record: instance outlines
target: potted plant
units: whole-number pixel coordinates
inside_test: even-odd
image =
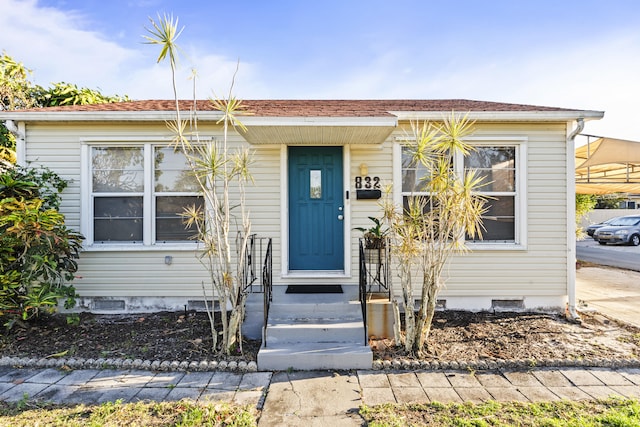
[[[368,264],[381,264],[383,259],[383,250],[386,246],[386,236],[389,230],[384,228],[380,219],[373,217],[367,217],[374,223],[370,228],[358,227],[354,228],[354,229],[362,232],[364,244],[365,260]]]

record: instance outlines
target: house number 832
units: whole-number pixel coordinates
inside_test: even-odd
[[[355,189],[380,189],[380,178],[376,176],[377,177],[364,176],[364,177],[358,175],[355,179]]]

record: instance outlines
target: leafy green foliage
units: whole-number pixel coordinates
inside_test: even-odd
[[[620,202],[624,201],[626,197],[619,193],[610,194],[600,195],[596,196],[596,204],[595,208],[600,209],[616,209],[620,207]]]
[[[584,231],[582,229],[580,225],[582,219],[590,212],[596,207],[597,200],[595,195],[580,194],[576,194],[575,208],[576,232],[577,237],[580,237],[584,235]]]
[[[128,101],[128,96],[113,96],[103,95],[100,91],[64,82],[55,83],[49,88],[44,88],[31,82],[29,78],[32,72],[21,63],[16,61],[4,51],[0,59],[0,110],[13,110],[37,107],[95,104]]]
[[[38,88],[36,100],[38,106],[45,107],[72,105],[100,104],[127,101],[129,100],[128,96],[122,96],[116,95],[112,96],[104,95],[99,91],[84,87],[79,87],[74,84],[64,82],[54,83],[53,87],[46,89]]]
[[[354,230],[360,231],[363,233],[363,237],[365,244],[365,248],[372,249],[377,249],[385,247],[384,240],[389,231],[389,230],[383,227],[383,223],[380,219],[373,217],[369,216],[368,218],[374,223],[369,228],[359,227],[355,227]]]
[[[32,91],[35,86],[28,80],[31,70],[25,68],[23,64],[16,61],[4,52],[0,57],[0,109],[5,110],[11,110],[29,108],[34,105],[34,100],[31,95]]]
[[[43,312],[55,311],[59,299],[66,298],[65,307],[70,308],[75,305],[75,289],[67,283],[72,281],[77,270],[77,260],[83,237],[78,233],[65,226],[64,217],[58,210],[60,203],[60,194],[68,184],[56,174],[46,168],[32,169],[13,167],[0,175],[0,314],[5,318],[7,326],[11,326],[18,320],[27,320],[37,316]]]
[[[32,71],[3,51],[0,57],[0,110],[14,110],[41,107],[94,104],[128,101],[128,96],[113,96],[103,95],[100,91],[64,82],[55,83],[52,87],[46,89],[29,81]],[[0,122],[0,160],[5,157],[15,164],[15,157],[1,149],[6,148],[10,150],[15,150],[15,136]]]

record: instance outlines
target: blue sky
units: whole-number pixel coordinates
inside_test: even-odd
[[[605,110],[605,120],[589,123],[585,132],[640,141],[640,127],[636,126],[640,94],[640,2],[633,0],[456,0],[325,0],[321,1],[303,0],[181,0],[0,0],[0,48],[33,70],[33,80],[44,86],[62,80],[102,90],[106,94],[126,94],[135,99],[171,98],[171,89],[167,64],[155,64],[158,49],[142,42],[150,17],[172,12],[185,28],[179,42],[183,52],[178,79],[182,98],[191,98],[190,69],[197,69],[198,98],[226,92],[236,63],[240,62],[235,95],[242,98],[288,99],[459,98],[544,105],[581,109]]]

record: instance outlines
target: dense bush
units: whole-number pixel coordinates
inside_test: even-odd
[[[69,284],[77,270],[77,260],[83,238],[80,234],[66,227],[64,216],[58,211],[60,204],[60,194],[68,184],[56,174],[45,168],[27,168],[15,166],[0,173],[0,314],[6,326],[11,327],[17,321],[28,320],[38,316],[42,313],[55,311],[60,299],[65,299],[65,307],[70,308],[75,305],[75,288]]]

